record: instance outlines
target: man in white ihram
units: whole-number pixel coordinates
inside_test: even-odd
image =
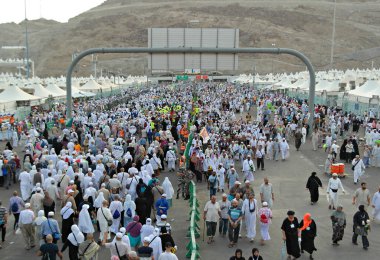
[[[345,192],[345,191],[340,180],[339,178],[338,180],[338,174],[334,173],[332,174],[332,178],[330,178],[328,183],[326,192],[329,196],[329,209],[336,209],[338,205],[338,192],[340,188],[344,194]]]
[[[251,160],[251,156],[249,154],[246,159],[243,162],[243,169],[242,169],[245,175],[245,179],[251,181],[249,182],[254,181],[254,177],[253,173],[255,172],[255,168],[253,160]]]
[[[354,173],[354,184],[357,184],[360,178],[364,173],[365,166],[362,160],[359,155],[356,155],[352,162],[352,166]]]

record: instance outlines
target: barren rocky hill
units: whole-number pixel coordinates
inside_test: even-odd
[[[333,13],[334,0],[300,0],[296,1],[280,0],[197,0],[193,1],[177,0],[108,0],[101,5],[71,19],[66,24],[45,20],[28,21],[29,34],[30,56],[35,62],[37,76],[57,76],[65,74],[73,53],[95,47],[147,47],[147,27],[187,27],[190,20],[199,20],[199,24],[192,27],[209,27],[240,28],[240,47],[271,47],[273,43],[277,47],[285,47],[300,50],[310,57],[317,70],[329,68],[330,57]],[[337,0],[334,68],[370,67],[373,60],[375,66],[380,66],[378,43],[380,42],[380,1]],[[257,72],[288,71],[305,69],[296,59],[287,56],[247,55],[239,55],[239,72],[250,72],[255,67]],[[144,55],[98,55],[98,69],[110,70],[127,74],[142,74],[147,63]],[[24,23],[0,24],[0,45],[25,45]],[[91,74],[91,58],[89,57],[80,63],[77,75],[87,75]],[[22,52],[0,50],[0,57],[24,57]]]

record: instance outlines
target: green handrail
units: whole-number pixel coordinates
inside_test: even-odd
[[[195,239],[200,237],[199,230],[200,229],[198,223],[200,219],[199,212],[198,207],[199,209],[199,203],[196,197],[196,188],[195,183],[191,180],[189,187],[190,193],[190,197],[189,201],[190,209],[189,216],[190,214],[190,224],[188,230],[187,237],[191,238],[190,239],[190,240],[186,247],[188,251],[187,250],[186,258],[190,258],[191,260],[195,260],[200,258],[199,250],[199,246],[196,241],[197,240]]]

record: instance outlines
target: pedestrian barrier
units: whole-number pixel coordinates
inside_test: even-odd
[[[196,239],[200,237],[200,232],[199,234],[200,229],[198,223],[200,219],[199,204],[199,203],[196,196],[196,186],[195,184],[192,180],[189,185],[190,195],[189,203],[190,209],[189,215],[190,219],[190,222],[187,234],[187,237],[191,239],[190,240],[186,247],[187,251],[186,258],[190,258],[191,260],[195,260],[200,258],[199,249],[199,245],[197,244]]]

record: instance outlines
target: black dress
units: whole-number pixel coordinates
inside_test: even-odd
[[[74,211],[67,219],[63,219],[62,222],[62,242],[65,243],[69,234],[71,233],[71,227],[74,223]]]
[[[300,249],[298,239],[298,232],[299,224],[298,220],[295,216],[292,222],[287,218],[283,221],[281,228],[285,233],[286,238],[286,242],[287,254],[292,256],[296,258],[300,258]]]
[[[63,246],[61,250],[61,252],[65,252],[64,251],[68,246],[69,248],[69,259],[72,260],[76,260],[80,259],[78,257],[78,249],[79,247],[72,244],[70,240],[66,239],[66,241]]]
[[[301,240],[302,238],[301,245],[301,250],[303,250],[311,254],[315,251],[317,250],[314,245],[314,240],[316,236],[317,232],[317,228],[315,223],[313,219],[312,221],[308,228],[305,228],[307,229],[301,231]],[[303,225],[303,219],[300,223],[300,227],[304,226]]]
[[[310,176],[308,179],[306,186],[307,189],[309,189],[311,200],[313,203],[318,201],[319,197],[319,187],[322,187],[322,184],[320,179],[316,176]]]

